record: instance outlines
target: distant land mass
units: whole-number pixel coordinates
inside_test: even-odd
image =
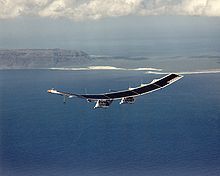
[[[0,49],[0,69],[35,69],[55,67],[75,67],[84,65],[88,65],[91,61],[91,60],[90,56],[86,53],[82,51],[73,50],[55,49]]]

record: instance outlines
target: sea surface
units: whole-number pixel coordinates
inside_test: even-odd
[[[47,89],[54,88],[61,90],[79,93],[99,93],[111,90],[121,90],[137,86],[144,82],[149,82],[153,79],[162,77],[164,75],[147,74],[140,71],[114,71],[94,70],[78,71],[44,70],[1,70],[0,76],[0,176],[7,176],[136,176],[220,176],[220,74],[188,74],[174,84],[164,89],[138,98],[133,105],[120,105],[117,100],[107,109],[93,109],[95,103],[88,103],[84,100],[75,98],[69,99],[65,105],[61,96],[52,95],[47,93]]]

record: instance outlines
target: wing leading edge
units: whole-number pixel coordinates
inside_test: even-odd
[[[89,101],[94,101],[98,103],[99,102],[103,104],[105,104],[106,100],[108,102],[106,106],[109,105],[110,105],[109,100],[114,100],[132,97],[136,97],[142,95],[158,90],[167,86],[182,78],[184,76],[176,74],[173,73],[165,76],[160,79],[154,80],[151,83],[147,84],[142,84],[141,86],[127,90],[114,92],[109,93],[97,94],[79,94],[64,92],[58,91],[53,89],[46,91],[49,93],[60,95],[64,96],[64,98],[66,97],[70,98],[75,97],[86,99]],[[95,108],[97,105],[96,103],[96,105]]]

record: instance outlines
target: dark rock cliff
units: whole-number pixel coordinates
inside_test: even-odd
[[[0,50],[0,69],[33,69],[41,68],[62,67],[77,67],[86,65],[90,63],[91,59],[88,54],[82,51],[71,50],[57,49],[4,49]]]

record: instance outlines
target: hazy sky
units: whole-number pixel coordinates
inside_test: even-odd
[[[167,38],[208,38],[212,39],[220,38],[220,0],[0,0],[0,48],[72,48],[81,49],[88,48],[96,42],[97,47],[105,44],[116,45],[115,41],[117,40],[119,45],[121,40],[126,40],[134,42],[137,40],[151,40]]]
[[[81,20],[94,19],[92,20],[108,17],[115,17],[129,15],[144,15],[142,16],[151,15],[190,15],[213,16],[220,16],[220,0],[0,0],[1,11],[0,12],[0,18],[3,19],[11,18],[15,18],[19,16],[34,16],[56,18],[60,17],[69,18],[77,21]]]

